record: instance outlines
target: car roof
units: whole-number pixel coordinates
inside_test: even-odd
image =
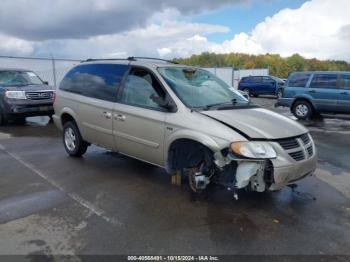
[[[198,68],[198,67],[179,64],[173,63],[170,61],[154,58],[134,58],[136,59],[130,58],[132,59],[129,58],[125,59],[89,59],[81,62],[81,64],[99,64],[103,63],[116,64],[125,64],[137,66],[151,67],[155,68],[164,67],[175,67],[173,68],[179,67],[184,68],[182,67],[194,68]]]
[[[316,73],[321,74],[319,73],[324,74],[350,74],[350,71],[295,71],[297,72],[293,72],[290,74],[299,73],[303,73],[314,74]]]
[[[26,72],[30,72],[32,71],[27,69],[21,68],[1,68],[0,66],[0,71],[15,71]]]

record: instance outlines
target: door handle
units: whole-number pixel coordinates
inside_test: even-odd
[[[342,92],[339,94],[346,95],[349,93],[347,92]]]
[[[314,90],[309,90],[308,93],[316,93],[316,91]]]
[[[109,112],[104,111],[103,113],[102,111],[102,116],[108,119],[111,119],[112,118],[112,114]]]
[[[114,116],[115,120],[121,121],[125,121],[126,118],[125,115],[118,114]]]

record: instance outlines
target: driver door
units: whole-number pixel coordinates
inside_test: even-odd
[[[116,146],[120,152],[135,158],[160,166],[164,166],[164,158],[163,151],[164,147],[165,119],[166,112],[149,97],[153,96],[162,96],[166,94],[153,74],[147,70],[142,68],[132,68],[130,71],[122,88],[118,103],[115,104],[114,110],[113,133]]]

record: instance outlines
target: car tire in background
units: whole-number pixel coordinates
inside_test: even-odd
[[[66,151],[70,156],[75,157],[79,157],[86,153],[88,146],[88,142],[84,141],[77,126],[75,122],[71,121],[64,123],[63,130],[63,143]]]
[[[5,114],[3,113],[1,107],[0,110],[0,126],[2,126],[6,124],[7,122],[7,120]]]
[[[249,96],[251,96],[250,91],[248,88],[244,88],[243,91],[244,92]]]
[[[283,90],[281,88],[277,90],[276,95],[277,98],[282,98],[283,94]]]
[[[299,119],[304,120],[309,119],[313,114],[313,108],[309,101],[303,100],[297,100],[293,105],[291,110],[294,116]]]

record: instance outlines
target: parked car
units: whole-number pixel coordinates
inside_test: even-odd
[[[71,69],[62,80],[54,102],[55,114],[53,118],[55,123],[63,132],[63,144],[69,156],[78,157],[84,154],[91,143],[164,168],[171,174],[178,170],[182,170],[184,175],[188,176],[190,187],[196,192],[203,190],[211,182],[220,184],[235,191],[242,188],[255,191],[277,190],[313,173],[316,167],[316,147],[307,129],[298,123],[281,115],[252,104],[237,91],[209,72],[199,68],[134,58],[123,60],[88,60]]]
[[[0,69],[0,125],[5,124],[8,120],[13,119],[24,121],[26,117],[33,116],[39,116],[46,115],[51,117],[54,113],[53,108],[53,104],[54,88],[48,85],[48,83],[43,81],[33,71],[22,69]]]
[[[282,97],[278,99],[277,105],[290,107],[292,113],[299,119],[308,119],[313,115],[319,113],[331,113],[350,114],[350,72],[322,72],[318,71],[316,72],[297,72],[290,74],[290,75],[286,83]]]
[[[278,97],[282,97],[281,96],[283,92],[284,81],[283,80],[273,76],[251,76],[247,77],[243,77],[240,81],[239,83],[238,90],[245,91],[248,95],[257,97],[259,95],[273,95]]]

